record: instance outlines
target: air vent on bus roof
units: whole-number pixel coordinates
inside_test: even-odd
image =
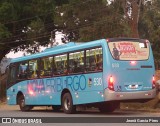
[[[73,42],[69,42],[69,43],[56,46],[49,48],[48,48],[44,50],[45,52],[47,51],[56,50],[54,49],[59,49],[71,46],[75,46],[77,44]]]

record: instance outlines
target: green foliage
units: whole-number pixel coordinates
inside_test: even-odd
[[[39,19],[33,21],[28,25],[28,29],[27,34],[28,39],[31,38],[36,38],[29,41],[31,41],[31,43],[39,39],[36,37],[40,35],[38,34],[43,35],[45,32],[45,28],[44,23],[41,19],[37,18]]]
[[[12,11],[14,10],[12,9],[14,9],[12,4],[8,2],[4,1],[6,2],[4,2],[1,4],[0,5],[0,22],[6,22],[6,21],[14,18],[14,15]]]
[[[129,23],[126,11],[130,9],[126,7],[126,2],[135,2],[135,0],[115,0],[110,2],[109,4],[107,0],[13,0],[1,0],[0,3],[0,52],[4,51],[0,55],[0,61],[2,57],[12,49],[16,51],[27,49],[34,53],[34,50],[38,50],[38,45],[45,45],[49,43],[50,36],[52,31],[61,31],[65,34],[64,41],[89,41],[102,38],[115,37],[131,37],[132,32],[133,28]],[[156,59],[160,58],[159,53],[159,47],[160,36],[159,38],[160,30],[160,0],[155,0],[149,1],[142,2],[140,11],[139,20],[139,24],[138,29],[140,38],[146,38],[150,40],[153,44],[153,48]],[[30,48],[31,45],[34,48]]]
[[[11,34],[9,33],[7,28],[2,24],[0,24],[0,41],[2,37],[3,38],[9,38]]]
[[[115,0],[108,4],[108,2],[104,0],[69,0],[68,4],[64,4],[63,6],[57,8],[56,13],[56,18],[55,22],[61,29],[66,36],[65,36],[64,40],[69,41],[89,41],[102,38],[115,37],[132,37],[133,33],[133,29],[136,31],[138,31],[133,28],[137,28],[132,19],[128,19],[132,16],[126,16],[128,10],[131,9],[132,5],[129,5],[127,9],[126,3],[127,4],[133,2],[134,7],[135,6],[139,6],[140,8],[140,13],[136,15],[140,17],[139,18],[137,17],[135,21],[139,20],[138,25],[138,30],[140,38],[144,38],[150,40],[153,46],[152,46],[155,59],[158,60],[160,59],[159,49],[160,47],[160,12],[160,0],[148,1],[143,1],[143,0],[139,3],[140,1],[137,0],[137,5],[135,4],[135,0]],[[135,11],[135,13],[139,13],[137,12]]]
[[[38,46],[34,46],[35,47],[31,49],[36,51],[39,45],[45,45],[50,42],[49,41],[50,37],[50,32],[55,29],[54,20],[54,16],[56,0],[13,0],[15,1],[10,0],[4,1],[6,0],[1,0],[0,3],[0,40],[2,44],[0,45],[0,51],[4,50],[2,51],[4,52],[0,54],[0,61],[4,56],[4,55],[10,51],[11,49],[15,51],[23,50],[24,49],[28,48],[34,44],[35,45],[35,41],[37,45]]]
[[[110,37],[129,36],[130,34],[130,29],[126,22],[124,18],[123,8],[121,2],[117,1],[109,5],[107,1],[101,0],[69,0],[69,3],[62,6],[57,9],[56,22],[59,27],[63,28],[63,31],[66,35],[65,39],[67,40],[65,41],[89,41],[97,39]]]
[[[160,35],[159,37],[160,33],[160,0],[156,0],[151,3],[149,2],[148,4],[144,5],[144,6],[142,10],[140,15],[139,28],[139,33],[141,38],[145,38],[149,40],[150,40],[151,44],[152,42],[152,47],[154,55],[155,61],[158,61],[160,58],[159,50],[160,46]]]

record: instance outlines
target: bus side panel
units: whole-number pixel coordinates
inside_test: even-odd
[[[8,88],[8,93],[10,97],[10,100],[8,100],[9,105],[10,104],[16,104],[16,99],[18,92],[22,92],[25,98],[25,101],[26,105],[61,105],[61,94],[63,90],[64,89],[69,89],[69,90],[72,95],[74,105],[75,104],[82,104],[105,101],[104,100],[103,93],[103,87],[102,72],[97,72],[99,73],[95,73],[85,74],[75,75],[59,77],[38,79],[23,81],[16,84],[9,89]]]
[[[73,84],[71,89],[71,93],[73,98],[73,103],[76,104],[82,104],[91,103],[100,102],[104,101],[103,92],[103,85],[102,72],[99,72],[97,73],[84,74],[80,75],[72,76],[73,80],[72,84]]]
[[[105,101],[102,93],[103,91],[103,87],[102,72],[97,72],[99,73],[82,74],[66,76],[49,78],[39,79],[33,81],[33,80],[28,81],[28,83],[32,85],[34,90],[34,94],[27,94],[29,98],[28,98],[26,103],[34,105],[61,105],[61,94],[63,90],[64,89],[68,89],[72,96],[74,105],[75,104],[84,104],[89,103]],[[34,99],[35,96],[36,102],[33,102],[28,99]]]
[[[8,89],[7,92],[7,104],[10,105],[16,105],[16,94],[15,94],[10,90],[12,89]]]
[[[23,81],[21,82],[20,82],[14,85],[7,90],[7,100],[8,104],[12,104],[13,105],[17,104],[18,93],[22,93],[24,95],[26,104],[36,103],[37,102],[37,98],[35,97],[35,93],[34,95],[33,93],[31,98],[30,95],[28,92],[28,87],[27,89],[28,81]]]
[[[79,92],[75,95],[76,94],[72,94],[73,99],[73,103],[74,105],[83,104],[95,103],[99,102],[103,102],[104,100],[104,96],[102,92],[103,91],[94,91],[90,92]]]
[[[31,105],[60,105],[61,103],[61,93],[62,87],[61,83],[62,79],[58,78],[48,78],[46,79],[44,78],[42,79],[28,80],[27,85],[28,90],[26,91],[27,97],[26,101],[27,100],[26,104]],[[32,89],[33,93],[29,91],[29,87],[30,88]]]

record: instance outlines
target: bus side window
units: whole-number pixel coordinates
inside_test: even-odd
[[[91,50],[86,50],[86,71],[88,72],[95,71],[96,65],[96,60],[95,62],[96,58],[95,60],[94,50],[96,49],[89,49]]]
[[[54,75],[60,75],[60,68],[58,67],[61,67],[60,61],[60,57],[59,56],[55,56],[54,58],[55,62],[55,65],[53,65],[53,71]]]
[[[52,66],[53,64],[52,71],[53,76],[58,74],[57,71],[57,62],[55,62],[55,57],[53,57]]]
[[[55,68],[56,72],[54,71],[52,72],[57,74],[55,75],[64,75],[68,74],[67,67],[67,54],[65,54],[61,55],[55,56],[55,65],[54,66],[56,69]]]
[[[73,63],[74,61],[74,53],[69,53],[69,73],[73,73],[74,69]]]
[[[102,52],[102,48],[97,48],[96,51],[97,60],[96,64],[96,68],[99,72],[100,71],[103,69],[103,61]]]
[[[40,70],[39,72],[38,67],[39,63],[37,62],[39,62],[37,58],[36,60],[30,60],[29,63],[29,78],[38,78],[40,74]]]
[[[77,51],[79,52],[70,53],[69,56],[69,72],[72,73],[79,73],[84,72],[84,51]]]
[[[9,75],[7,81],[8,79],[7,86],[8,87],[9,87],[15,83],[17,78],[17,65],[16,64],[12,64],[9,68]]]
[[[102,54],[102,48],[96,48],[92,49],[86,50],[86,72],[99,71],[103,70],[102,69],[102,63],[103,65],[102,57],[103,59]]]
[[[28,62],[23,62],[19,63],[18,69],[19,67],[18,72],[18,79],[27,79],[27,74],[28,66]]]
[[[41,78],[42,77],[51,76],[52,72],[52,63],[53,57],[44,57],[46,58],[42,58],[40,62],[40,70],[41,68],[40,73]]]
[[[90,69],[90,55],[89,50],[86,50],[86,71],[87,73]]]

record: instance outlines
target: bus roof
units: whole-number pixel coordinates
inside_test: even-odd
[[[23,61],[28,60],[34,59],[42,57],[55,55],[58,54],[65,53],[71,51],[78,50],[86,48],[90,48],[94,46],[98,46],[102,45],[103,42],[106,42],[106,39],[102,39],[93,41],[89,42],[81,43],[70,42],[66,44],[60,45],[50,48],[48,48],[42,52],[31,55],[21,57],[12,59],[11,62],[12,63]]]

